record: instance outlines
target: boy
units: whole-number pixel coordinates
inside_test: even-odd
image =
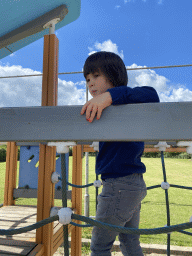
[[[140,161],[144,150],[144,142],[99,142],[99,153],[96,162],[96,173],[101,176],[103,184],[102,192],[98,197],[98,203],[96,215],[96,220],[118,226],[133,228],[139,228],[141,202],[145,197],[147,193],[146,185],[143,179],[143,175],[146,171],[145,165]],[[159,98],[154,88],[145,86],[132,88],[127,87],[128,79],[126,68],[121,58],[116,54],[109,52],[97,52],[88,57],[84,65],[84,75],[89,91],[93,98],[82,107],[81,114],[86,111],[86,119],[91,123],[96,115],[99,120],[103,110],[110,105],[144,103],[155,102],[159,102]],[[139,235],[132,235],[120,233],[96,227],[94,227],[92,232],[91,249],[91,256],[111,256],[110,251],[117,235],[119,236],[120,246],[122,252],[124,256],[143,256],[142,250],[140,246]]]

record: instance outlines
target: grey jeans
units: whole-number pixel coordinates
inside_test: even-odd
[[[145,197],[147,193],[146,185],[143,179],[143,174],[133,174],[123,177],[115,178],[111,178],[103,180],[103,186],[102,193],[98,195],[98,203],[96,215],[96,220],[110,224],[124,227],[133,228],[139,228],[141,202]],[[120,248],[124,256],[143,256],[142,250],[140,246],[139,235],[134,235],[119,233],[115,231],[94,227],[92,232],[91,247],[91,256],[111,256],[111,249],[117,235],[118,235],[120,243]]]

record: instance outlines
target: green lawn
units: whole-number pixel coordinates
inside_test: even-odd
[[[141,229],[150,228],[163,227],[166,223],[166,216],[165,193],[161,188],[156,188],[158,189],[149,190],[147,195],[142,204],[140,224]],[[173,225],[188,222],[192,214],[192,206],[191,201],[192,195],[192,191],[175,188],[170,188],[169,191],[170,213],[171,217],[171,225]],[[187,186],[192,186],[192,181],[190,177],[192,169],[192,161],[188,159],[179,159],[165,158],[165,165],[167,176],[167,181],[172,184]],[[163,175],[161,163],[161,158],[141,158],[147,168],[147,172],[143,175],[147,186],[150,186],[160,184],[163,180]],[[186,246],[192,246],[192,241],[191,237],[177,232],[171,233],[171,245]],[[167,237],[165,233],[161,235],[142,235],[140,238],[141,243],[166,244],[167,242]],[[5,169],[5,163],[0,163],[0,203],[3,203],[4,193]],[[90,216],[95,216],[95,187],[89,187],[90,203]],[[95,169],[95,157],[89,155],[89,182],[93,182],[95,179],[94,167]],[[37,203],[37,199],[18,199],[16,203],[18,205],[34,205]],[[87,238],[91,238],[91,232],[92,228],[82,228],[83,237]],[[69,182],[71,182],[72,162],[72,157],[69,158]],[[83,159],[83,185],[85,182],[85,176],[84,172],[85,168],[85,156]],[[84,199],[85,189],[82,189],[83,199],[83,210],[82,214],[84,214]],[[61,206],[61,200],[55,200],[55,206]],[[102,188],[98,189],[100,193]],[[70,208],[70,200],[68,205]],[[18,163],[18,170],[19,168],[19,161]],[[191,230],[185,230],[191,232]]]

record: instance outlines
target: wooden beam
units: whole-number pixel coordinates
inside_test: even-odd
[[[37,214],[37,221],[39,221],[50,217],[50,210],[54,205],[55,185],[51,181],[51,174],[55,171],[56,163],[56,147],[48,147],[50,146],[40,144],[39,165],[38,193]],[[43,71],[42,94],[42,106],[57,106],[58,75],[58,38],[53,34],[51,35],[46,35],[44,38],[44,50]],[[50,223],[37,230],[36,242],[44,244],[45,248],[45,255],[49,256],[53,255],[53,223]]]
[[[186,152],[186,147],[169,147],[171,148],[166,148],[166,151],[164,152]],[[154,145],[152,146],[145,145],[144,152],[159,152],[159,149],[154,147]],[[88,145],[84,145],[83,150],[83,152],[96,152],[93,147],[91,147]]]
[[[15,204],[15,200],[13,198],[13,192],[16,187],[17,166],[18,148],[15,142],[9,142],[7,146],[6,165],[5,185],[4,194],[4,206],[13,205]]]
[[[186,148],[179,147],[177,148],[166,148],[166,151],[164,152],[182,152],[180,153],[185,152],[186,152]],[[144,152],[160,152],[158,148],[149,148],[145,147]]]
[[[6,169],[5,180],[4,195],[4,206],[8,206],[8,196],[9,180],[9,173],[10,157],[11,148],[11,144],[10,141],[7,145],[6,160]]]
[[[44,245],[43,244],[39,244],[33,249],[34,250],[27,255],[30,256],[44,256],[45,255],[44,252]]]
[[[94,148],[89,146],[90,145],[83,145],[83,152],[95,152]]]

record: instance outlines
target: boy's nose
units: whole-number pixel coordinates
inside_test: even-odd
[[[88,86],[91,87],[95,84],[93,83],[95,82],[91,81]]]

